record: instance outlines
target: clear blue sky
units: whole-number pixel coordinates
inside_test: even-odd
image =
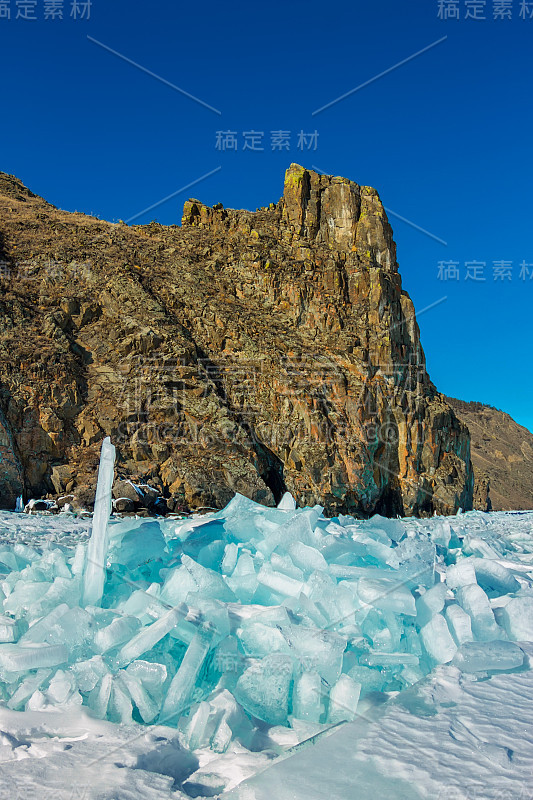
[[[284,170],[292,160],[377,187],[386,207],[447,243],[443,244],[391,215],[403,283],[415,301],[430,373],[440,391],[466,399],[476,399],[500,407],[533,430],[531,347],[533,240],[531,235],[532,145],[533,18],[520,16],[522,0],[511,2],[512,18],[494,18],[494,0],[484,3],[485,20],[465,19],[467,0],[456,2],[461,19],[438,19],[438,0],[338,0],[333,4],[308,0],[272,0],[268,4],[204,2],[93,0],[89,19],[71,19],[72,0],[64,1],[64,19],[44,19],[46,0],[36,0],[36,21],[16,18],[18,0],[10,0],[11,19],[0,19],[0,63],[3,77],[0,169],[17,175],[35,191],[62,208],[92,213],[109,220],[125,220],[221,166],[221,170],[137,219],[176,223],[187,195],[231,207],[255,208],[280,198]],[[89,36],[219,111],[220,115],[91,41]],[[313,117],[313,112],[404,60],[410,60]],[[243,150],[244,131],[264,131],[263,151]],[[217,131],[236,132],[238,150],[216,149]],[[485,282],[465,279],[467,261],[485,262]],[[271,131],[290,131],[290,150],[271,150]],[[438,262],[458,262],[459,280],[439,280]],[[317,150],[298,149],[298,133],[319,131]],[[511,280],[493,280],[493,262],[512,262]],[[519,278],[522,261],[529,265],[526,281]]]

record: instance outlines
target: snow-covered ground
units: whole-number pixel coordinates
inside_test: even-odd
[[[320,508],[296,510],[287,496],[279,509],[265,509],[238,495],[224,511],[189,520],[115,520],[99,522],[101,536],[88,551],[91,521],[64,514],[58,517],[0,513],[0,642],[0,796],[113,800],[218,796],[241,800],[349,800],[369,797],[463,800],[531,800],[533,788],[533,512],[483,514],[475,512],[430,520],[324,520]],[[101,600],[94,574],[101,568],[104,581]],[[105,566],[89,555],[104,547]]]
[[[451,666],[438,666],[427,678],[384,705],[377,721],[348,723],[310,747],[277,762],[224,796],[236,800],[293,800],[299,798],[310,800],[350,800],[354,798],[395,798],[399,800],[475,800],[529,800],[533,795],[533,675],[531,670],[513,674],[500,674],[484,680],[475,680]],[[525,645],[524,649],[533,656],[533,647]]]

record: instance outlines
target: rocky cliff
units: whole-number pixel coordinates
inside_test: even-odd
[[[475,488],[474,507],[483,510],[533,510],[533,434],[507,414],[493,407],[476,402],[466,402],[452,398],[446,398],[458,416],[468,427],[471,433],[472,459],[475,476]]]
[[[270,505],[288,488],[301,503],[321,503],[329,513],[432,514],[472,507],[473,480],[468,430],[428,379],[413,304],[401,284],[392,232],[377,192],[344,179],[321,175],[291,164],[280,202],[254,212],[210,208],[195,200],[186,202],[181,226],[109,224],[87,216],[59,211],[26,189],[16,178],[0,173],[0,272],[2,287],[0,326],[0,503],[9,508],[22,486],[26,496],[71,493],[80,504],[91,505],[99,444],[105,435],[111,435],[120,453],[118,476],[157,485],[173,506],[223,506],[236,490]]]

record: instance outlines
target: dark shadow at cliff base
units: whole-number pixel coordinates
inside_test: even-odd
[[[282,461],[265,445],[254,438],[254,443],[255,449],[265,467],[259,474],[262,479],[271,491],[274,497],[276,504],[278,504],[287,490],[284,480],[283,473],[284,467]]]
[[[404,509],[400,489],[388,488],[383,494],[376,504],[373,514],[378,514],[385,517],[394,518],[398,516],[403,517],[404,515]]]

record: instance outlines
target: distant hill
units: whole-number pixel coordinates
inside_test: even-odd
[[[446,399],[461,420],[468,426],[471,436],[471,454],[475,476],[475,504],[479,505],[480,499],[484,492],[484,475],[490,480],[490,496],[493,510],[518,510],[533,509],[533,435],[529,430],[515,422],[510,415],[490,406],[477,402],[467,402],[448,397]]]

